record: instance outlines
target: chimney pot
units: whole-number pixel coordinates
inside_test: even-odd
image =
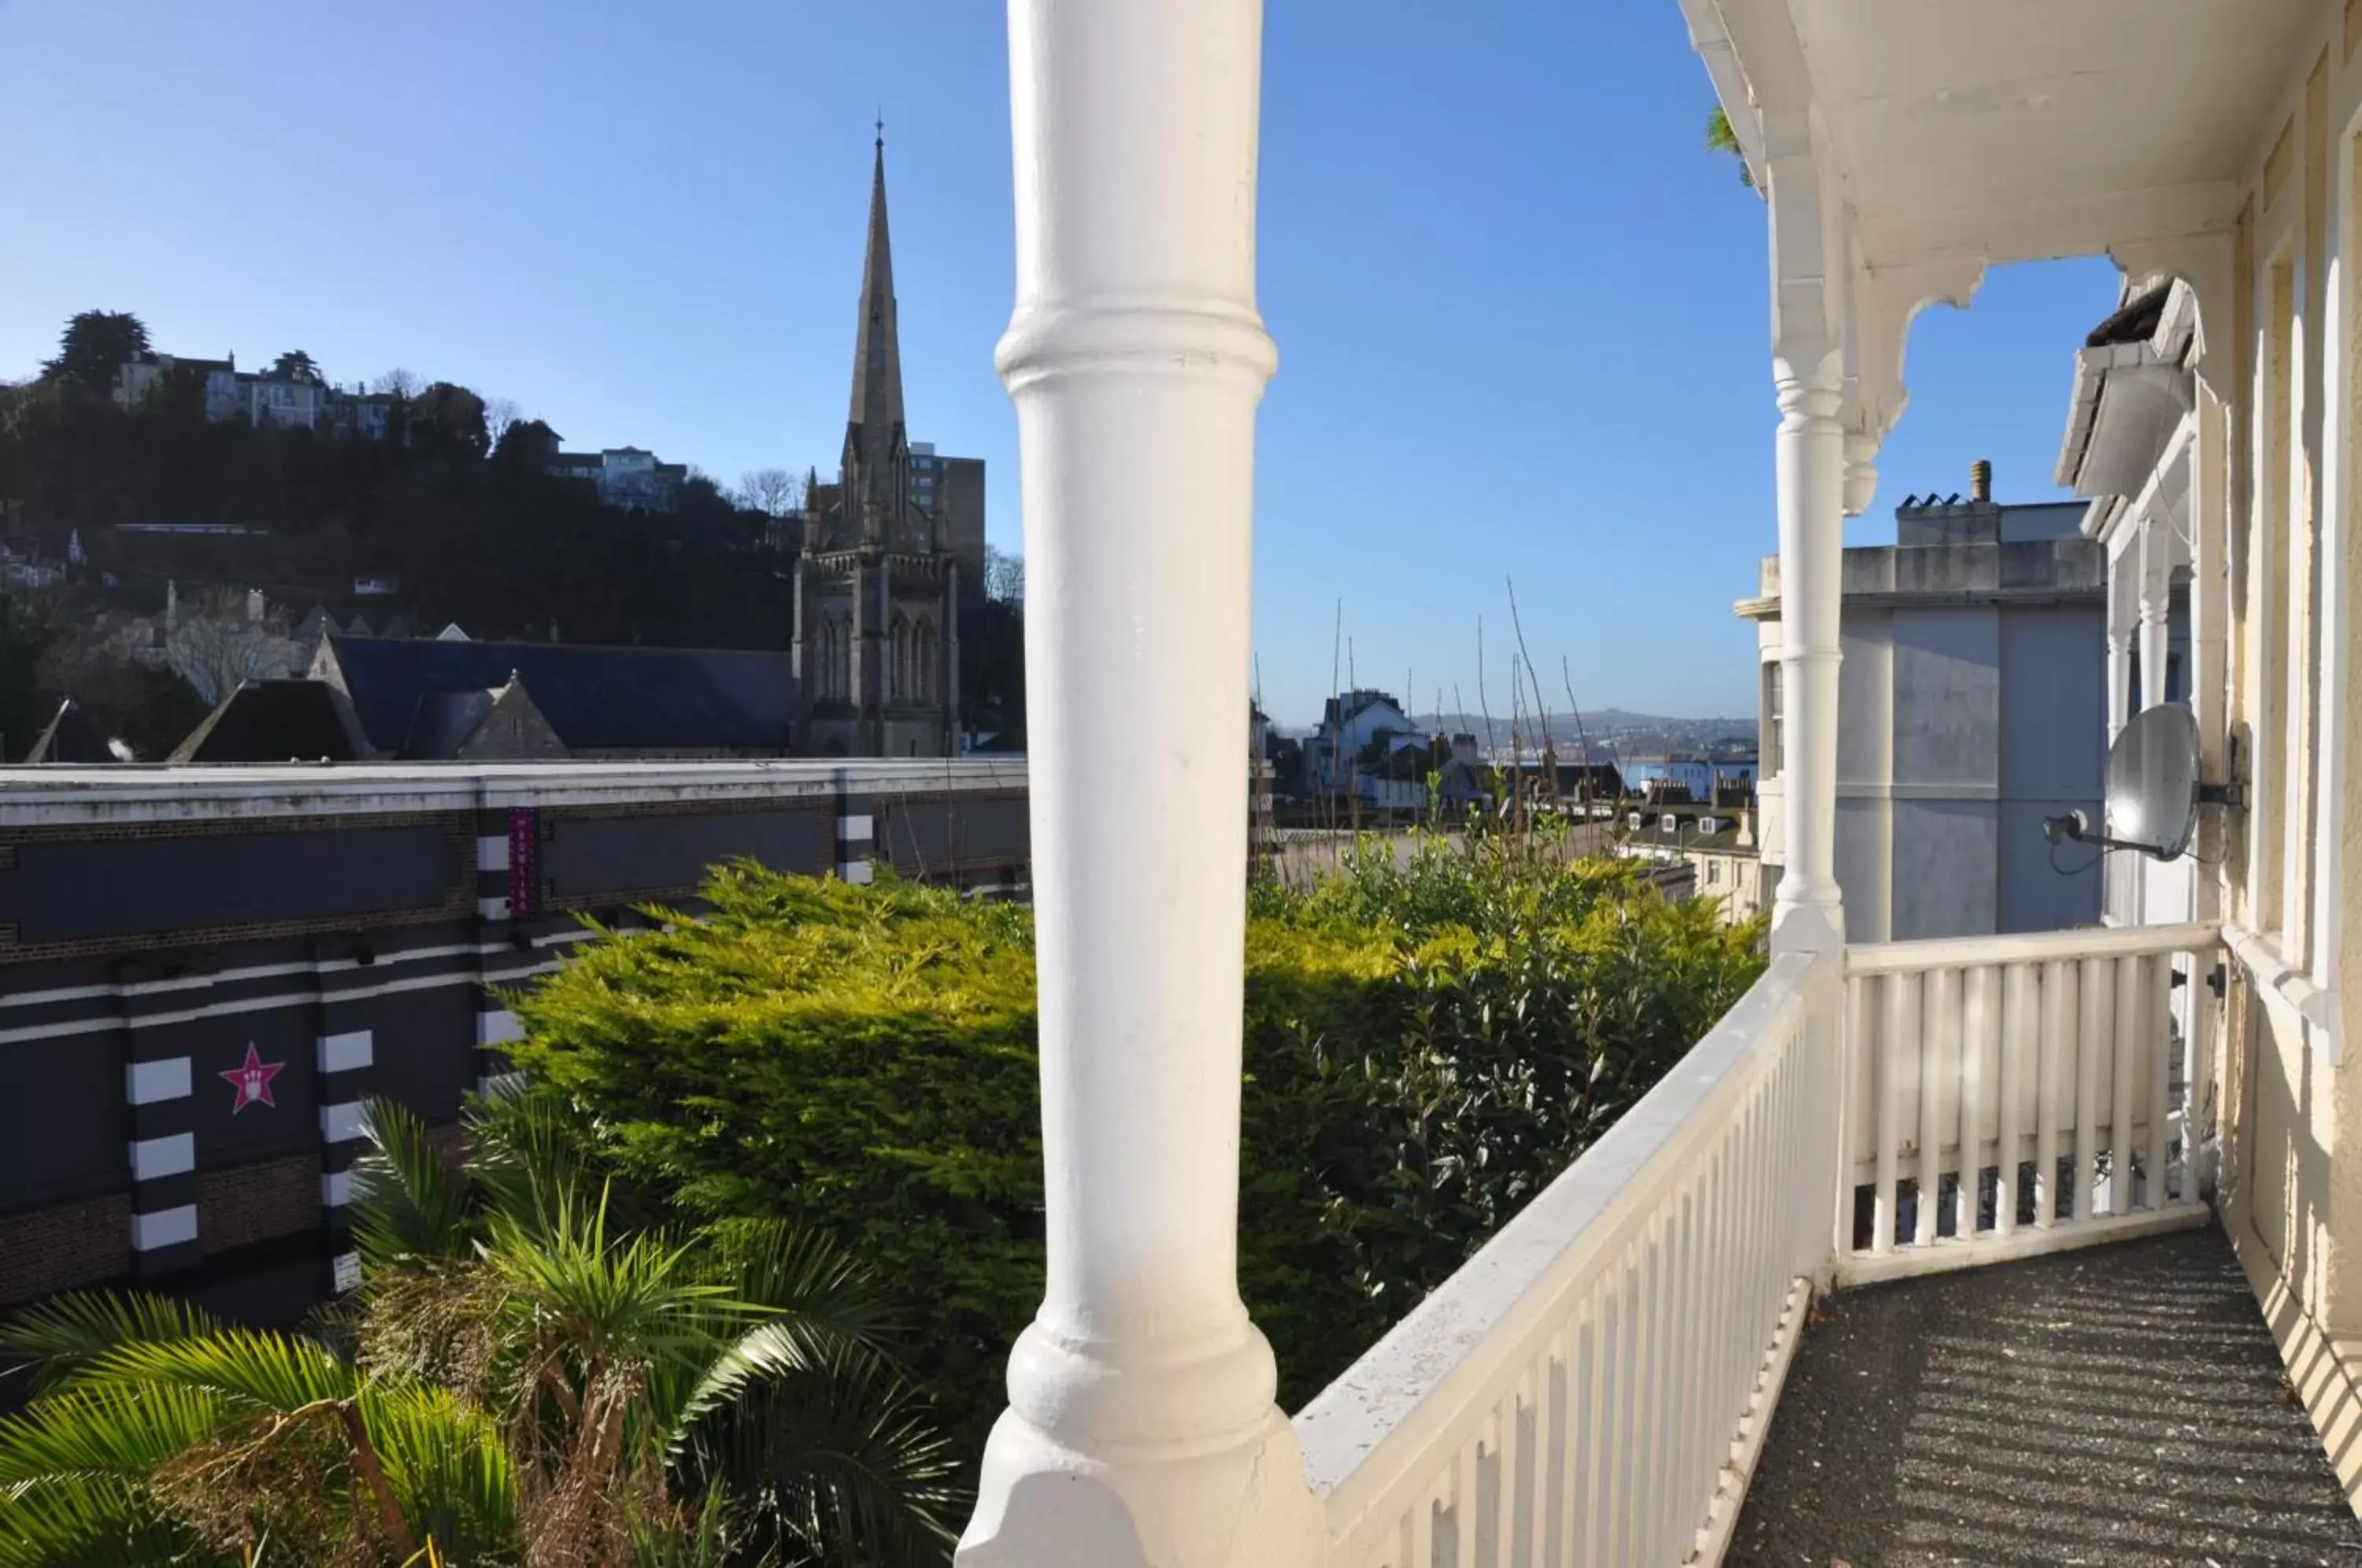
[[[1971,499],[1980,503],[1989,503],[1992,499],[1992,466],[1989,460],[1980,458],[1973,462],[1971,468]]]

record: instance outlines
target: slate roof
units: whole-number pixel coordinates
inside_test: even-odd
[[[400,756],[403,760],[446,760],[454,757],[488,717],[499,697],[498,689],[470,689],[463,690],[432,692],[420,696],[412,727]]]
[[[356,760],[355,749],[337,709],[337,692],[326,683],[303,679],[249,680],[241,683],[176,748],[169,760],[178,764],[274,763]]]
[[[435,694],[495,689],[520,675],[544,717],[568,750],[652,751],[787,751],[797,702],[791,655],[780,653],[330,636],[323,657],[332,657],[370,745],[383,754],[398,753],[412,737],[422,700]]]

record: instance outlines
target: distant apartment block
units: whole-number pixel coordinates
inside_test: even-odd
[[[937,544],[957,558],[965,581],[981,584],[984,568],[986,514],[984,459],[939,455],[933,442],[911,442],[908,485],[911,503],[934,518]]]
[[[2041,821],[2077,808],[2098,817],[2104,747],[2106,575],[2102,546],[2080,535],[2084,502],[1999,505],[1991,499],[1989,469],[1977,465],[1970,498],[1910,497],[1896,510],[1897,545],[1843,550],[1836,852],[1849,941],[1869,943],[2047,931],[2092,923],[2100,914],[2100,879],[2087,865],[2054,865]],[[1785,801],[1780,562],[1764,559],[1759,596],[1739,602],[1736,613],[1758,623],[1761,677],[1761,843],[1767,867],[1782,865]]]
[[[604,449],[597,453],[554,451],[546,459],[544,471],[553,476],[587,481],[595,487],[601,502],[622,509],[669,513],[677,506],[679,488],[687,476],[687,465],[662,463],[652,451],[630,447]]]
[[[332,401],[338,395],[333,387],[318,380],[279,371],[242,372],[237,370],[234,355],[219,360],[149,353],[118,367],[112,400],[119,406],[130,408],[152,394],[160,381],[176,372],[201,379],[207,419],[221,422],[243,416],[254,424],[321,428]],[[376,433],[382,436],[381,418]]]
[[[348,392],[315,377],[276,370],[239,371],[233,355],[217,360],[149,352],[118,367],[111,400],[127,411],[149,398],[167,377],[178,373],[198,379],[207,419],[218,423],[242,417],[256,425],[296,426],[381,440],[387,436],[390,410],[397,400],[392,394],[369,392],[359,382]]]

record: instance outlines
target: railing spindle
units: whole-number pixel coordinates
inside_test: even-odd
[[[2052,961],[2044,965],[2037,1089],[2036,1227],[2047,1230],[2055,1226],[2058,1213],[2058,1131],[2062,1117],[2060,1077],[2072,1071],[2076,966],[2069,961]]]
[[[1875,1049],[1878,1102],[1874,1253],[1886,1253],[1896,1242],[1900,1224],[1898,1168],[1903,1111],[1900,1064],[1906,1050],[1915,1053],[1915,1041],[1905,1034],[1917,1000],[1917,977],[1895,975],[1883,979],[1883,1017]]]
[[[1876,977],[1848,977],[1844,989],[1844,1020],[1839,1043],[1843,1078],[1842,1113],[1838,1119],[1843,1139],[1838,1152],[1838,1189],[1835,1208],[1835,1247],[1841,1254],[1856,1250],[1860,1156],[1865,1134],[1872,1141],[1869,1149],[1873,1164],[1885,1131],[1876,1098],[1878,1077],[1875,1067],[1877,1032],[1876,993],[1881,983]],[[1872,1187],[1873,1245],[1880,1193]]]
[[[2078,1222],[2094,1217],[2098,1210],[2100,1187],[2098,1117],[2102,1081],[2102,1055],[2113,1039],[2114,992],[2112,958],[2091,957],[2082,959],[2076,1061],[2074,1139],[2073,1217]]]
[[[1977,1231],[1981,1183],[1983,1129],[1990,1086],[1986,1069],[1986,1047],[1999,1021],[1994,990],[1996,973],[1991,966],[1978,966],[1963,973],[1959,1058],[1959,1174],[1955,1207],[1955,1234],[1961,1241],[1971,1240]]]
[[[1456,1459],[1451,1513],[1453,1568],[1485,1568],[1478,1555],[1478,1522],[1481,1502],[1481,1463],[1485,1429],[1481,1427],[1460,1444]]]
[[[1995,1232],[2002,1237],[2014,1233],[2020,1190],[2020,1144],[2023,1132],[2022,1099],[2025,1091],[2025,1059],[2038,1032],[2038,994],[2034,969],[2023,963],[2010,965],[2004,969],[1999,1060],[1998,1159],[1997,1164]]]
[[[1937,967],[1921,977],[1920,1055],[1917,1183],[1915,1243],[1924,1247],[1936,1242],[1940,1236],[1945,1118],[1942,1111],[1953,1053],[1947,1047],[1957,1038],[1959,1020],[1958,970]]]
[[[1561,1528],[1562,1502],[1570,1471],[1570,1404],[1572,1371],[1570,1333],[1563,1328],[1551,1337],[1542,1375],[1539,1381],[1531,1462],[1532,1481],[1528,1512],[1530,1561],[1538,1568],[1558,1568],[1565,1562],[1567,1538]]]
[[[2146,1016],[2146,993],[2142,977],[2148,961],[2136,955],[2115,959],[2115,1027],[2111,1036],[2113,1042],[2110,1149],[2110,1212],[2120,1217],[2132,1212],[2136,1127],[2136,1087],[2143,1081],[2139,1072],[2150,1021]]]
[[[1568,1545],[1567,1560],[1574,1568],[1599,1568],[1604,1563],[1599,1489],[1606,1465],[1605,1452],[1606,1425],[1605,1418],[1606,1305],[1603,1295],[1596,1295],[1584,1306],[1577,1335],[1576,1386],[1570,1435],[1570,1480],[1562,1511]]]
[[[2154,960],[2149,968],[2148,1032],[2146,1042],[2149,1102],[2146,1185],[2147,1208],[2163,1210],[2169,1203],[2168,1166],[2173,1061],[2173,980],[2175,955],[2164,954]],[[2194,988],[2185,993],[2193,996],[2192,1011],[2195,1008]]]
[[[2190,963],[2190,1028],[2181,1038],[2188,1064],[2182,1069],[2182,1202],[2199,1203],[2199,1160],[2206,1148],[2206,1097],[2213,1087],[2213,1044],[2216,1011],[2210,982],[2203,977],[2213,964],[2213,954],[2198,954]]]
[[[1485,1560],[1498,1568],[1510,1568],[1518,1562],[1516,1548],[1518,1532],[1519,1477],[1527,1449],[1523,1426],[1525,1413],[1531,1404],[1531,1371],[1522,1374],[1512,1392],[1504,1397],[1496,1420],[1498,1440],[1495,1452],[1496,1484],[1488,1526],[1492,1549]]]

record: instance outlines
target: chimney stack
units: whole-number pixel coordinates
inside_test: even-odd
[[[1978,503],[1990,503],[1992,500],[1992,466],[1989,460],[1980,458],[1973,462],[1971,468],[1971,500]]]

